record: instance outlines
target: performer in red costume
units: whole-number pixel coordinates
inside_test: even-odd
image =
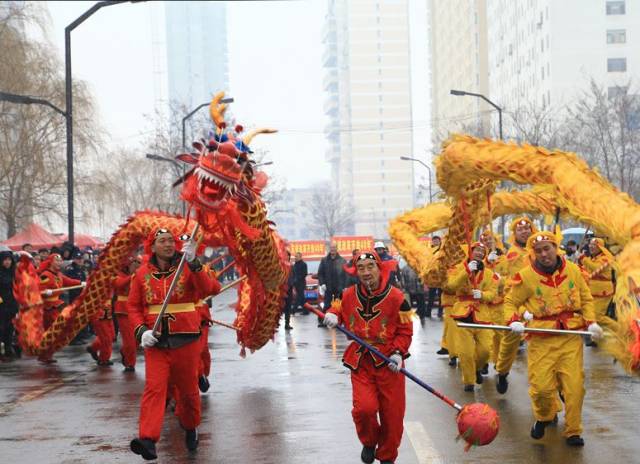
[[[136,342],[132,326],[128,316],[127,305],[130,283],[133,276],[142,263],[142,257],[136,256],[131,258],[126,272],[118,272],[117,276],[114,280],[115,297],[114,309],[114,313],[117,319],[119,329],[121,336],[121,348],[120,353],[125,372],[131,372],[135,371],[136,357]]]
[[[201,318],[201,335],[200,339],[201,345],[200,361],[198,373],[198,385],[201,392],[207,392],[210,387],[209,377],[211,368],[211,354],[209,350],[208,337],[210,328],[212,324],[211,308],[210,307],[206,300],[201,300],[196,306]]]
[[[112,346],[115,336],[115,329],[113,323],[113,314],[112,310],[111,299],[104,301],[103,308],[91,322],[91,325],[96,336],[92,344],[87,347],[87,351],[97,363],[100,366],[110,366],[114,363],[110,360],[112,352]]]
[[[155,444],[159,439],[164,415],[168,384],[173,383],[178,390],[180,409],[178,420],[186,432],[185,442],[188,449],[193,452],[198,446],[197,426],[200,422],[200,399],[197,376],[201,350],[200,329],[201,318],[194,303],[207,296],[219,292],[220,286],[213,272],[202,266],[196,257],[196,244],[190,241],[182,247],[187,263],[179,278],[162,321],[160,334],[157,338],[152,329],[177,269],[182,255],[176,249],[176,238],[169,230],[160,228],[150,234],[145,244],[145,253],[149,257],[135,274],[132,280],[127,305],[130,319],[136,337],[145,349],[145,386],[141,403],[139,430],[139,437],[131,441],[130,450],[148,460],[157,459]]]
[[[52,253],[41,264],[38,269],[40,289],[42,292],[44,308],[43,319],[43,327],[45,331],[51,326],[58,316],[65,303],[61,298],[61,292],[57,290],[62,288],[84,284],[82,281],[65,276],[60,270],[62,265],[62,259],[60,255],[56,253]],[[47,364],[58,362],[52,358],[53,353],[42,354],[38,358],[39,361]]]
[[[343,362],[351,371],[353,402],[352,415],[358,436],[363,446],[361,458],[364,463],[372,463],[377,458],[384,464],[392,464],[397,457],[403,431],[403,421],[405,409],[405,379],[399,370],[407,356],[413,333],[413,313],[401,290],[389,284],[389,276],[395,269],[395,261],[382,262],[376,252],[368,251],[360,254],[354,260],[359,283],[344,290],[341,301],[333,303],[323,322],[329,327],[334,327],[340,323],[389,357],[394,362],[385,366],[385,362],[352,341],[343,355]]]

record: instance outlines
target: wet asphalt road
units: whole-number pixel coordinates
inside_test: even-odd
[[[360,448],[350,416],[351,403],[349,374],[339,361],[346,342],[342,334],[316,327],[316,317],[298,315],[292,320],[293,332],[278,331],[274,342],[242,360],[232,330],[215,326],[210,333],[213,362],[210,391],[203,395],[203,418],[199,451],[190,455],[184,447],[184,435],[175,418],[168,412],[158,449],[159,463],[331,463],[358,464]],[[463,393],[458,370],[448,367],[446,357],[436,356],[443,322],[435,319],[422,326],[416,321],[414,340],[407,368],[460,403],[486,402],[499,411],[501,418],[501,432],[493,444],[464,453],[461,442],[456,442],[455,411],[413,383],[407,381],[407,409],[403,441],[397,464],[456,463],[600,463],[614,460],[619,463],[640,462],[638,430],[640,379],[628,377],[600,352],[588,348],[585,355],[587,395],[583,412],[585,449],[568,449],[561,435],[562,417],[558,428],[548,428],[545,438],[537,443],[528,436],[532,420],[526,382],[526,353],[521,353],[510,377],[510,390],[504,397],[496,393],[493,369],[483,385],[473,394]],[[54,366],[42,366],[30,358],[0,365],[0,463],[126,463],[145,462],[128,450],[129,441],[136,436],[139,403],[144,381],[142,354],[135,373],[123,373],[118,362],[110,368],[97,367],[82,347],[68,347],[55,356],[60,361]],[[231,293],[217,299],[213,317],[232,322]]]

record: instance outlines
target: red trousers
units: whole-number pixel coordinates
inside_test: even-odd
[[[403,433],[403,421],[405,410],[405,378],[403,374],[393,372],[385,366],[376,369],[369,355],[363,355],[359,368],[351,373],[353,400],[352,416],[354,421],[358,437],[362,444],[369,447],[377,447],[376,458],[381,461],[387,460],[392,462],[396,460]]]
[[[91,347],[92,350],[98,353],[98,362],[105,362],[110,360],[112,352],[112,346],[115,335],[115,331],[113,321],[109,319],[95,319],[91,324],[97,338],[92,342]]]
[[[118,314],[116,315],[121,336],[121,351],[123,359],[123,363],[125,367],[134,367],[136,363],[136,354],[137,344],[135,339],[133,327],[131,325],[127,314]]]
[[[208,377],[210,373],[211,365],[211,355],[209,349],[208,342],[209,326],[205,326],[201,327],[201,335],[199,340],[201,344],[200,362],[198,374],[198,377],[203,376]]]
[[[201,343],[194,341],[178,348],[145,348],[145,374],[146,380],[140,410],[139,437],[159,441],[165,410],[169,383],[175,385],[175,390],[179,396],[176,401],[180,407],[176,409],[176,414],[182,427],[188,430],[196,428],[201,422],[200,395],[198,388],[198,371]]]

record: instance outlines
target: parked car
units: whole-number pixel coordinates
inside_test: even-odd
[[[308,269],[308,273],[306,277],[305,298],[305,303],[309,303],[313,305],[319,305],[323,301],[323,297],[319,293],[318,275],[317,274],[320,263],[320,260],[306,260],[307,265]]]

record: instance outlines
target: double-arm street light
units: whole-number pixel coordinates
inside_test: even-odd
[[[122,3],[137,3],[140,1],[124,1],[102,1],[98,2],[68,25],[65,28],[65,83],[66,105],[66,112],[64,113],[66,121],[66,135],[67,149],[66,153],[67,169],[67,196],[68,218],[68,240],[73,243],[74,239],[74,204],[73,155],[73,106],[72,83],[71,50],[71,32],[96,12],[102,8]]]
[[[401,156],[400,158],[401,160],[418,162],[419,163],[427,169],[429,173],[429,201],[431,204],[433,198],[432,191],[432,172],[431,167],[419,159],[414,158],[405,156]]]
[[[499,121],[499,136],[500,140],[503,140],[502,114],[502,108],[490,100],[485,96],[481,94],[475,93],[459,90],[450,90],[450,94],[456,96],[472,96],[477,97],[482,99],[492,106],[498,111]]]

